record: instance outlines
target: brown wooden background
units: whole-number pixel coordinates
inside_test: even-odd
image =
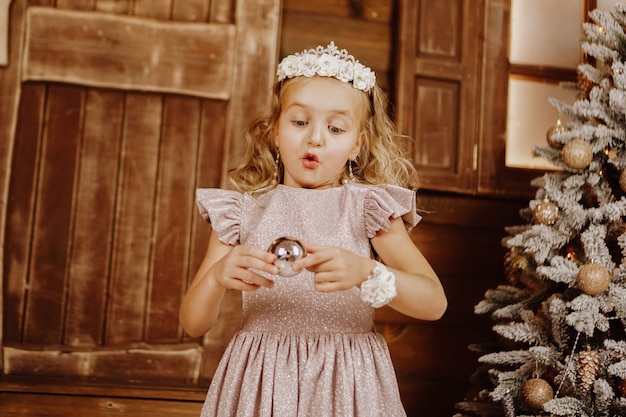
[[[488,322],[472,313],[485,290],[502,282],[504,226],[519,223],[518,210],[526,204],[527,190],[502,188],[498,171],[501,125],[497,106],[505,96],[489,64],[500,59],[505,38],[497,35],[486,44],[484,34],[506,32],[508,0],[341,0],[86,0],[14,0],[10,8],[9,64],[0,68],[0,178],[2,249],[2,311],[0,415],[80,415],[197,415],[212,372],[237,324],[238,296],[231,293],[220,324],[203,339],[187,338],[176,323],[179,301],[205,250],[207,228],[195,211],[193,189],[221,185],[224,171],[237,156],[244,123],[265,100],[277,60],[287,54],[334,40],[376,71],[378,79],[396,104],[393,110],[404,130],[415,137],[415,156],[426,181],[419,200],[425,218],[412,235],[442,279],[451,306],[441,321],[431,323],[415,321],[385,308],[377,314],[377,326],[389,342],[408,416],[435,417],[453,415],[453,404],[465,397],[476,362],[466,345],[491,338]],[[434,97],[444,97],[441,107],[422,105]],[[474,145],[482,142],[479,154],[492,152],[476,162]],[[498,183],[485,186],[482,176]],[[486,95],[495,99],[480,105]]]

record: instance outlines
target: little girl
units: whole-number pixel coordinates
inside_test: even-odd
[[[385,305],[414,318],[437,321],[443,314],[448,304],[437,275],[410,238],[408,231],[419,222],[415,200],[416,172],[397,141],[399,137],[387,113],[387,99],[375,82],[375,75],[345,50],[338,50],[332,41],[328,48],[319,47],[286,57],[280,64],[268,115],[255,121],[248,130],[246,151],[240,164],[229,173],[236,190],[197,189],[197,199],[201,214],[212,226],[207,252],[179,309],[181,326],[192,336],[201,336],[210,330],[218,318],[220,304],[227,289],[243,291],[243,319],[241,328],[231,341],[214,375],[201,416],[405,416],[386,342],[374,329],[374,309]],[[290,265],[296,276],[280,276],[276,255],[267,250],[275,239],[290,236],[300,241],[307,255]]]

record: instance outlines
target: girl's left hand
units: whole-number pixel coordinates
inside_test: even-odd
[[[347,250],[341,248],[328,246],[322,246],[301,242],[308,255],[303,258],[295,262],[292,266],[293,271],[298,271],[305,269],[314,273],[314,282],[316,290],[322,292],[330,292],[344,290],[351,288],[355,286],[359,287],[375,267],[375,262],[371,259],[365,258]]]

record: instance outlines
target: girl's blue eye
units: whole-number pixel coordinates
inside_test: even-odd
[[[294,125],[301,127],[306,126],[306,122],[304,121],[298,120],[293,121]]]
[[[342,129],[332,126],[329,126],[329,130],[333,133],[341,133],[342,131]]]

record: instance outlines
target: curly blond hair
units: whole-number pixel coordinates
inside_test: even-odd
[[[408,138],[398,133],[397,127],[389,115],[389,102],[387,96],[376,84],[369,93],[358,92],[363,108],[362,130],[366,135],[353,167],[355,182],[378,185],[393,185],[416,190],[419,185],[419,176],[411,160],[407,157],[406,152],[409,147]],[[282,110],[283,98],[286,90],[303,78],[297,77],[274,84],[269,105],[265,113],[254,120],[246,131],[244,152],[237,166],[229,171],[229,178],[236,189],[242,192],[252,192],[271,188],[276,173],[280,183],[283,176],[283,166],[279,161],[277,169],[276,157],[278,150],[274,142],[279,118]],[[341,179],[349,179],[347,162]]]

